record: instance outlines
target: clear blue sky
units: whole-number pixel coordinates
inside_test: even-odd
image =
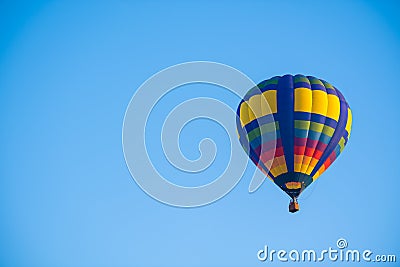
[[[0,243],[0,266],[144,266],[278,266],[278,263],[259,263],[255,253],[266,244],[276,249],[323,249],[333,245],[340,236],[346,238],[351,248],[370,249],[377,253],[396,253],[400,258],[399,204],[399,115],[400,32],[399,5],[394,1],[287,1],[199,2],[95,1],[83,3],[76,1],[36,1],[26,2],[0,1],[0,8]],[[305,192],[301,204],[302,211],[294,215],[287,212],[288,197],[268,180],[254,195],[247,192],[250,176],[245,176],[234,190],[220,201],[201,208],[190,209],[174,208],[155,201],[140,190],[131,177],[124,161],[121,143],[121,131],[124,112],[135,90],[150,76],[168,66],[192,60],[206,60],[224,63],[239,69],[256,82],[285,73],[313,75],[331,82],[341,90],[353,110],[354,119],[352,135],[345,150],[327,172]],[[224,147],[224,137],[219,127],[206,121],[197,121],[182,133],[183,152],[196,159],[197,147],[191,140],[214,135],[216,144]],[[224,91],[208,85],[200,96],[194,85],[168,99],[169,106],[184,97],[213,96],[233,107],[238,101]],[[216,173],[226,162],[222,156],[211,171]],[[210,179],[212,173],[199,179]]]

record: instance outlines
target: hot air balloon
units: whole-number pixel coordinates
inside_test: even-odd
[[[350,135],[352,122],[352,111],[340,91],[328,82],[311,76],[295,75],[285,75],[271,78],[260,83],[246,93],[239,105],[237,111],[237,129],[240,143],[249,157],[264,174],[292,198],[288,207],[290,212],[295,212],[299,210],[299,205],[297,199],[301,193],[325,171],[333,163],[343,150],[347,143]]]

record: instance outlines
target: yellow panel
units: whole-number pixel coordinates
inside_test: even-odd
[[[268,169],[268,167],[272,169],[270,169],[271,174],[275,176],[276,177],[281,174],[287,172],[287,170],[284,159],[284,156],[281,156],[264,162],[264,164]],[[266,171],[265,171],[259,164],[258,167],[269,179],[273,181],[273,179],[267,175]],[[282,165],[278,164],[276,167],[272,168],[271,168],[273,164],[273,161],[277,162],[278,161],[285,163]]]
[[[331,94],[328,94],[328,105],[327,114],[326,116],[337,121],[338,121],[340,113],[340,103],[339,98],[335,95]]]
[[[321,173],[320,173],[317,171],[312,178],[314,182],[318,177],[319,177]]]
[[[256,119],[262,116],[261,103],[261,99],[262,95],[253,95],[248,101],[250,107]]]
[[[328,97],[326,92],[319,90],[313,90],[312,93],[312,113],[321,114],[319,115],[326,116],[328,105]]]
[[[350,108],[348,108],[348,119],[346,124],[346,128],[345,128],[349,135],[350,136],[352,124],[352,112]]]
[[[246,101],[248,104],[248,108],[251,108],[252,113],[254,114],[254,118],[259,118],[266,115],[277,112],[276,90],[265,91],[264,93],[252,96],[248,101]],[[252,118],[251,115],[250,118]]]
[[[306,174],[310,175],[310,174],[318,162],[320,160],[313,158],[312,159],[310,163],[306,172]]]
[[[301,171],[302,163],[295,163],[294,166],[294,171],[296,172],[300,172]]]
[[[296,111],[307,112],[311,112],[312,108],[312,90],[307,88],[296,88],[294,94],[294,110]]]
[[[280,169],[280,173],[286,173],[287,171],[286,163],[285,158],[285,157],[283,154],[282,156],[274,158],[274,162],[275,161],[277,165],[276,167],[279,169]]]
[[[345,141],[344,137],[341,137],[341,138],[338,144],[339,144],[340,148],[340,152],[342,152],[344,148],[345,144],[344,145]]]
[[[275,177],[279,176],[281,173],[281,171],[279,167],[274,167],[276,168],[273,168],[270,170],[271,174]]]
[[[319,174],[322,174],[326,169],[325,170],[325,166],[323,163],[318,171]]]
[[[300,172],[301,170],[303,158],[303,155],[294,155],[294,171],[296,172]]]
[[[312,178],[313,178],[313,182],[314,181],[325,171],[325,165],[322,165],[318,171],[316,172]]]
[[[249,121],[248,114],[247,110],[248,106],[246,102],[242,102],[240,107],[240,111],[239,115],[240,115],[241,126],[244,127]]]
[[[243,127],[253,120],[255,119],[254,115],[250,109],[247,102],[243,102],[241,105],[240,110],[240,118],[242,127]]]
[[[284,155],[274,158],[274,162],[273,163],[270,167],[271,168],[271,172],[272,174],[272,169],[274,170],[275,174],[273,172],[273,174],[275,177],[280,174],[288,172],[286,164]]]
[[[300,172],[302,173],[306,173],[308,167],[312,158],[313,157],[305,156],[304,155],[303,160]]]
[[[283,173],[285,173],[280,166],[278,166],[276,167],[271,169],[270,172],[276,177]]]
[[[285,173],[285,169],[282,167],[286,166],[285,161],[285,157],[283,154],[282,156],[274,158],[273,157],[273,161],[271,165],[269,165],[267,166],[271,169],[276,167],[280,168],[282,173]]]
[[[264,100],[261,104],[262,111],[264,115],[267,115],[273,113],[277,113],[277,94],[276,90],[270,90],[262,93],[263,96],[266,101],[265,103]],[[267,106],[265,105],[268,103],[270,108],[269,110]]]

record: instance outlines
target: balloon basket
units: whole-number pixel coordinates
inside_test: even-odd
[[[294,213],[298,211],[299,211],[299,205],[297,201],[291,201],[289,205],[289,212]]]

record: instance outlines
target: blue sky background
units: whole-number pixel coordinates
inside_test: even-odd
[[[218,2],[96,1],[38,1],[26,2],[0,1],[0,262],[2,266],[265,266],[279,263],[258,262],[255,253],[265,245],[275,249],[324,249],[335,245],[337,238],[344,237],[349,243],[349,248],[370,249],[379,254],[396,254],[400,261],[399,198],[400,177],[398,168],[399,126],[400,21],[397,1],[286,1]],[[247,192],[250,176],[245,176],[232,192],[215,204],[193,209],[174,208],[160,203],[143,193],[130,176],[122,154],[121,135],[124,112],[135,90],[149,77],[162,69],[175,64],[194,60],[216,61],[236,67],[257,82],[275,75],[300,73],[320,77],[331,82],[341,90],[353,110],[354,119],[352,136],[344,152],[325,174],[303,194],[300,213],[291,214],[287,211],[288,197],[268,180],[254,195]],[[219,126],[206,121],[196,121],[183,130],[181,140],[184,154],[193,159],[198,156],[196,140],[212,136],[222,152],[214,167],[193,183],[206,183],[222,171],[226,163],[226,137]],[[183,100],[198,96],[212,96],[234,107],[240,101],[223,89],[204,85],[191,85],[165,99],[165,109]],[[184,184],[189,178],[174,175],[174,181]],[[195,86],[205,89],[199,93]]]

